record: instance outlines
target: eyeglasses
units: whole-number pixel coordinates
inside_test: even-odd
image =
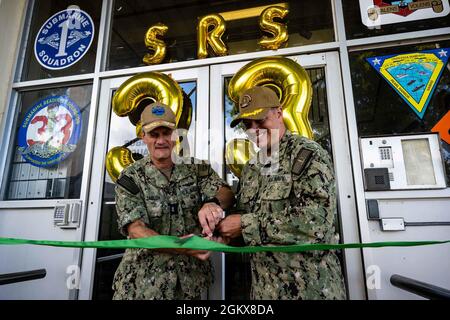
[[[247,131],[248,130],[252,128],[253,121],[254,122],[255,122],[257,126],[258,127],[262,126],[265,121],[266,121],[267,117],[266,117],[262,119],[254,120],[246,119],[242,120],[243,125]]]

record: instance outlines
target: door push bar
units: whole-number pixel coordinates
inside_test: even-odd
[[[450,226],[450,222],[406,222],[403,217],[398,217],[380,218],[379,208],[378,205],[378,201],[374,199],[366,200],[368,216],[368,220],[379,220],[382,231],[404,231],[406,226]]]
[[[426,283],[413,279],[405,277],[400,275],[395,274],[391,276],[390,281],[392,285],[399,288],[431,300],[450,300],[450,290]]]
[[[0,274],[0,285],[6,285],[8,284],[21,282],[39,279],[44,278],[46,275],[46,269],[36,269],[38,270],[33,270],[29,271],[13,273],[4,274]]]

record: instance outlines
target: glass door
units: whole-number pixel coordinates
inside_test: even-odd
[[[337,178],[338,200],[339,205],[336,229],[340,234],[341,242],[359,241],[353,190],[352,173],[348,145],[344,103],[342,93],[339,62],[337,53],[324,53],[289,57],[305,68],[311,80],[313,89],[313,97],[309,115],[309,120],[313,130],[314,140],[330,153],[334,163]],[[227,142],[235,138],[245,137],[245,133],[240,128],[230,129],[233,104],[228,95],[228,84],[233,75],[250,61],[211,66],[210,131],[210,158],[213,168],[220,173],[235,190],[239,181],[225,165],[224,153]],[[221,276],[220,286],[214,287],[209,298],[233,300],[249,299],[251,276],[249,264],[249,256],[244,254],[221,254],[222,263],[218,264],[222,269],[218,271]],[[341,262],[347,274],[347,281],[349,296],[356,298],[364,294],[364,283],[362,271],[362,263],[360,253],[355,250],[340,253]]]
[[[112,240],[125,238],[118,232],[117,221],[117,215],[115,209],[115,185],[105,170],[105,160],[107,152],[114,147],[123,145],[136,138],[135,126],[129,121],[128,117],[119,117],[111,110],[111,102],[115,91],[128,77],[109,79],[102,82],[99,107],[99,116],[97,122],[97,129],[94,160],[94,167],[90,193],[91,205],[85,240]],[[209,76],[208,67],[163,72],[169,75],[178,82],[185,95],[189,100],[186,105],[190,104],[192,108],[192,115],[187,137],[189,144],[190,155],[200,159],[208,159],[208,135],[202,134],[208,130],[209,111],[208,106]],[[84,251],[83,262],[83,283],[87,285],[81,289],[80,298],[84,299],[111,300],[113,292],[111,288],[114,274],[121,260],[124,250],[99,249],[99,250],[88,249]],[[144,156],[148,154],[147,148],[141,139],[127,147],[134,153],[138,153]]]

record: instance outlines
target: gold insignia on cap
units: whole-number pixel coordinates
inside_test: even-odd
[[[248,107],[248,106],[250,103],[252,99],[250,95],[244,95],[242,98],[240,105],[241,110],[242,109]]]

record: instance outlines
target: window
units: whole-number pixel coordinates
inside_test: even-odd
[[[138,0],[131,1],[119,0],[115,2],[112,20],[111,41],[109,52],[108,70],[141,66],[145,65],[142,60],[145,54],[149,52],[144,43],[145,34],[149,27],[159,22],[168,26],[168,31],[163,38],[167,48],[167,52],[164,63],[197,59],[197,26],[198,18],[205,15],[217,13],[234,12],[249,8],[288,3],[289,11],[286,19],[288,28],[289,38],[288,46],[290,47],[334,41],[333,21],[331,4],[329,0],[305,1],[289,1],[283,2],[271,0],[255,1],[197,1],[193,2],[172,0],[161,2]],[[243,19],[226,20],[226,30],[223,39],[228,48],[228,55],[250,52],[260,51],[257,41],[262,35],[258,25],[259,14]]]
[[[373,27],[370,29],[362,22],[361,9],[359,3],[364,1],[348,0],[343,0],[342,3],[345,22],[346,35],[347,39],[356,39],[368,37],[395,34],[405,32],[417,31],[438,28],[450,27],[450,16],[446,16],[435,18],[388,24],[382,24],[381,26]],[[395,5],[401,2],[405,3],[404,4],[403,10],[406,10],[406,7],[411,0],[407,1],[395,1],[384,0],[383,3],[388,4]],[[416,16],[420,12],[414,12]],[[380,19],[384,19],[382,15]],[[376,4],[376,1],[371,2]],[[400,19],[403,16],[399,15]]]
[[[83,173],[84,156],[92,86],[86,85],[63,88],[41,90],[22,93],[20,97],[20,108],[17,121],[15,138],[12,152],[13,156],[10,163],[10,167],[6,191],[4,196],[5,200],[36,199],[72,199],[80,197],[81,182]]]
[[[63,0],[48,0],[44,1],[34,1],[33,14],[25,53],[23,71],[21,79],[23,81],[59,77],[73,75],[85,74],[94,72],[94,68],[96,57],[97,42],[100,24],[101,0],[77,0],[73,1]],[[56,23],[56,27],[50,28],[50,32],[45,35],[39,32],[41,27],[45,25],[47,20],[60,11],[67,9],[72,6],[77,6],[91,17],[93,24],[93,40],[86,52],[79,52],[80,59],[68,67],[58,70],[54,70],[43,67],[37,59],[35,52],[35,41],[41,42],[43,49],[52,51],[54,54],[49,55],[53,57],[59,54],[54,51],[60,49],[62,40],[67,39],[65,47],[69,53],[69,48],[74,48],[83,36],[76,32],[78,30],[67,30],[67,38],[62,36],[63,30],[63,26]],[[61,55],[67,54],[67,52],[62,52]],[[48,61],[53,58],[44,58]],[[37,52],[38,57],[41,51]]]
[[[417,46],[408,46],[353,52],[349,54],[356,115],[359,136],[399,134],[430,132],[439,120],[449,111],[450,101],[450,71],[448,63],[445,68],[430,100],[424,116],[420,119],[392,87],[370,65],[365,58],[392,54],[407,53],[432,49],[450,47],[450,40],[445,42],[424,44]],[[450,178],[450,145],[441,139],[441,147],[448,177]]]

